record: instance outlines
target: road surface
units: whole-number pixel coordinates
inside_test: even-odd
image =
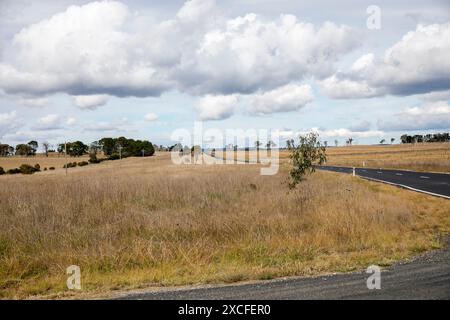
[[[235,299],[239,300],[264,299],[450,299],[450,251],[447,240],[447,246],[443,249],[431,252],[406,263],[397,264],[381,272],[381,289],[368,290],[367,285],[367,278],[371,275],[364,272],[360,272],[307,278],[292,278],[264,281],[240,285],[213,286],[197,288],[166,289],[158,290],[144,290],[119,295],[116,299],[144,299],[148,300],[181,299],[193,300],[210,299]]]
[[[418,172],[403,170],[372,169],[366,168],[355,168],[355,174],[361,177],[378,181],[392,184],[412,190],[450,199],[450,174],[442,173],[436,173]],[[353,168],[349,167],[325,166],[318,166],[315,168],[335,172],[348,173],[352,174]]]

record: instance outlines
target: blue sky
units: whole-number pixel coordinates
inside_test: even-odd
[[[376,143],[382,139],[398,138],[403,133],[424,133],[450,130],[450,7],[447,1],[376,1],[343,1],[337,7],[334,1],[224,1],[202,0],[180,1],[19,1],[0,2],[0,142],[13,144],[35,140],[56,143],[66,140],[81,139],[87,143],[106,136],[124,136],[150,140],[158,144],[172,144],[171,133],[178,128],[191,128],[195,120],[202,120],[205,127],[281,130],[287,136],[311,130],[318,131],[323,140],[344,142],[350,136],[358,143]],[[373,29],[367,27],[367,7],[375,4],[380,10],[379,28]]]

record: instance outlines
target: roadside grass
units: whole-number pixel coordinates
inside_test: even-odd
[[[377,146],[355,146],[332,148],[327,149],[327,165],[349,166],[362,167],[364,162],[366,167],[377,168],[402,169],[421,171],[450,172],[450,143],[421,143],[417,144],[383,145]]]
[[[288,169],[284,164],[276,176],[261,176],[257,165],[176,166],[171,164],[167,154],[146,159],[131,158],[99,166],[86,167],[66,176],[62,172],[49,175],[0,177],[0,298],[51,297],[74,297],[149,286],[168,286],[205,283],[221,283],[299,275],[310,275],[357,270],[373,264],[386,265],[441,246],[439,236],[450,232],[449,201],[330,172],[316,172],[292,192],[287,187]],[[82,292],[67,291],[65,269],[72,264],[81,266]]]

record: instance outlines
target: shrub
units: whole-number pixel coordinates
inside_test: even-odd
[[[77,166],[77,162],[71,162],[73,163],[68,163],[66,166],[66,164],[62,167],[65,168],[66,168],[67,165],[67,168],[72,168]]]
[[[1,167],[0,168],[0,175],[4,175],[5,173],[4,169]]]
[[[121,157],[117,154],[113,154],[109,156],[108,160],[119,160],[120,158]]]
[[[315,169],[314,165],[318,164],[321,165],[326,161],[326,148],[320,143],[319,136],[316,132],[312,132],[303,136],[299,136],[299,141],[297,145],[293,139],[288,141],[288,148],[290,152],[290,158],[292,161],[292,166],[290,173],[291,179],[288,186],[292,189],[303,180],[305,175],[313,173]]]
[[[49,167],[49,170],[55,170],[55,167]]]
[[[37,170],[35,171],[40,171],[40,166],[41,165],[37,164],[33,167]]]
[[[40,170],[37,169],[37,168],[27,164],[22,164],[19,169],[22,174],[32,174]]]
[[[81,161],[83,162],[78,162],[78,164],[77,165],[81,167],[84,166],[88,165],[89,163],[86,161]]]
[[[102,161],[98,159],[95,153],[91,153],[93,154],[90,154],[89,163],[96,164],[101,162]]]
[[[21,173],[21,170],[17,168],[13,168],[15,169],[10,169],[5,173],[10,174],[17,174]]]
[[[44,171],[47,171],[47,167],[44,167]]]

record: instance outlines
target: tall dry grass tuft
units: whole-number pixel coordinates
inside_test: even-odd
[[[302,275],[351,270],[375,263],[384,265],[437,245],[436,234],[449,232],[448,202],[337,174],[318,172],[293,191],[288,191],[286,167],[277,176],[260,176],[256,165],[210,166],[172,166],[165,157],[150,160],[130,159],[108,166],[88,167],[66,177],[62,175],[37,175],[30,177],[0,177],[0,295],[6,297],[22,297],[38,294],[50,294],[65,290],[66,267],[75,263],[81,267],[83,289],[90,291],[151,285],[170,285],[203,282],[226,282],[249,279],[263,279],[288,275]]]

